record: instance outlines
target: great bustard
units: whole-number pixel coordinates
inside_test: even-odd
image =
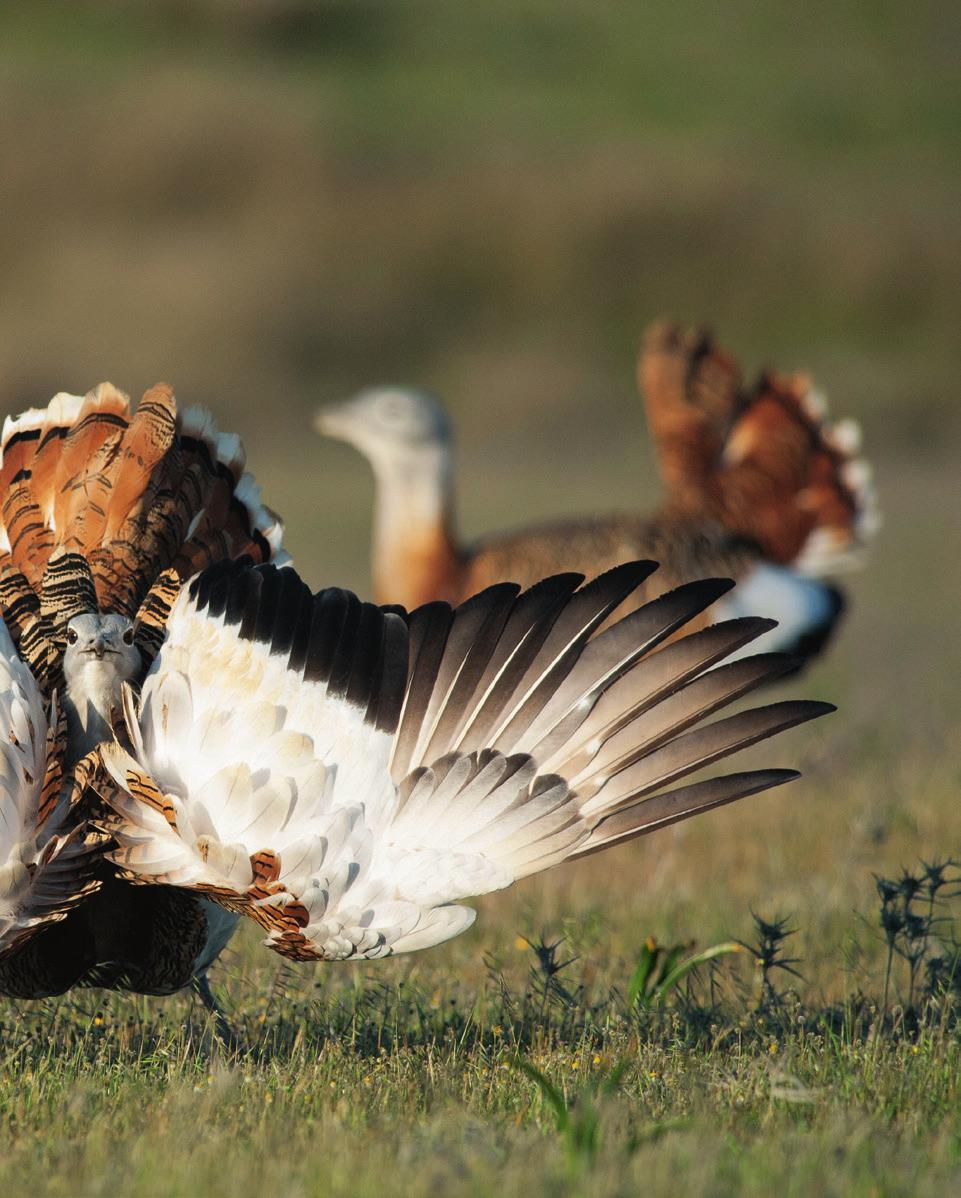
[[[735,578],[740,586],[716,609],[726,615],[755,614],[777,618],[779,625],[762,646],[810,656],[826,642],[843,608],[842,593],[823,578],[856,562],[877,524],[877,513],[867,466],[854,458],[860,435],[854,422],[826,423],[821,402],[805,377],[765,373],[747,390],[735,362],[706,335],[659,323],[647,332],[637,371],[668,497],[652,514],[599,515],[525,527],[466,546],[458,541],[454,520],[452,427],[443,406],[433,396],[410,388],[378,387],[317,411],[317,430],[355,446],[372,463],[376,484],[372,547],[374,599],[411,607],[437,598],[457,604],[486,586],[508,578],[527,586],[558,569],[574,569],[591,576],[630,559],[650,558],[661,567],[637,593],[640,602],[707,573]]]
[[[465,930],[475,915],[461,900],[791,779],[793,770],[761,769],[693,781],[690,775],[757,741],[829,710],[826,704],[790,700],[703,722],[791,664],[777,654],[726,660],[771,627],[769,620],[737,617],[676,639],[731,587],[726,581],[698,580],[630,611],[654,569],[652,563],[625,563],[588,583],[567,572],[523,590],[509,582],[490,587],[456,609],[435,602],[408,613],[364,603],[343,589],[312,592],[284,560],[279,521],[261,502],[237,437],[218,433],[208,412],[177,409],[170,388],[154,387],[132,415],[126,397],[105,384],[84,398],[64,395],[5,424],[2,436],[0,563],[0,712],[4,765],[0,780],[0,992],[34,998],[84,984],[161,994],[199,983],[244,915],[262,926],[268,947],[295,960],[371,958],[428,947]]]

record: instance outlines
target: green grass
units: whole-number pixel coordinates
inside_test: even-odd
[[[931,1003],[913,1023],[893,1001],[886,1017],[869,998],[811,1008],[793,991],[767,1001],[752,976],[751,955],[677,990],[671,1008],[653,1010],[629,1005],[625,980],[585,956],[548,981],[527,946],[517,942],[499,960],[487,959],[482,982],[434,967],[328,970],[322,982],[276,976],[243,951],[230,963],[231,1015],[250,1052],[227,1060],[211,1042],[203,1012],[180,997],[164,1003],[88,997],[42,1004],[4,1016],[5,1067],[0,1092],[0,1178],[43,1194],[226,1195],[270,1192],[277,1195],[440,1192],[478,1194],[520,1190],[621,1195],[642,1186],[657,1194],[679,1183],[690,1194],[766,1193],[935,1194],[961,1176],[961,1049],[952,1002]]]
[[[850,580],[851,610],[832,655],[782,692],[834,700],[840,713],[755,754],[759,765],[801,765],[806,776],[792,786],[483,900],[476,928],[450,945],[407,961],[287,970],[246,934],[214,978],[254,1054],[225,1062],[191,999],[139,1000],[83,993],[39,1004],[0,1004],[0,1177],[19,1193],[106,1195],[464,1193],[939,1195],[960,1188],[959,1040],[952,1012],[938,1006],[920,1029],[896,1015],[908,992],[901,961],[883,1019],[886,963],[874,874],[961,851],[961,692],[957,677],[959,354],[956,311],[961,285],[958,23],[951,3],[720,4],[419,0],[407,4],[223,1],[11,2],[0,7],[0,315],[0,401],[10,411],[107,378],[135,393],[163,376],[243,435],[266,499],[287,518],[291,550],[309,581],[366,587],[370,478],[355,456],[308,433],[312,405],[371,382],[396,379],[431,385],[449,398],[460,431],[459,512],[466,536],[564,513],[651,506],[659,496],[632,379],[639,328],[658,314],[709,321],[752,370],[765,361],[810,369],[838,412],[860,418],[888,520],[866,572]],[[707,984],[640,1014],[626,1002],[646,937],[699,949],[752,935],[751,913],[791,916],[800,974],[778,1011],[760,1011],[757,973],[746,953],[722,960],[714,1007]],[[579,957],[560,977],[574,998],[539,1008],[526,944],[543,932]],[[560,1092],[562,1105],[516,1062],[520,1055]]]

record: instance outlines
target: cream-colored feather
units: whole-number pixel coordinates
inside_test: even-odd
[[[91,876],[91,865],[99,844],[83,823],[69,818],[69,784],[61,785],[62,727],[54,698],[50,715],[31,672],[17,654],[5,625],[0,619],[0,960],[12,953],[45,925],[63,918],[68,910],[97,887]]]
[[[659,644],[726,588],[712,582],[693,585],[629,616],[592,641],[595,630],[650,572],[649,566],[624,566],[578,590],[571,579],[518,598],[514,587],[494,587],[455,612],[436,604],[404,619],[334,590],[313,596],[292,571],[224,563],[208,571],[180,594],[169,619],[167,637],[136,701],[129,692],[124,702],[131,748],[104,747],[103,761],[118,790],[108,794],[117,849],[112,858],[131,881],[192,887],[262,923],[270,946],[295,959],[370,957],[427,947],[466,928],[474,914],[455,904],[602,845],[790,779],[792,771],[761,771],[714,782],[710,791],[670,787],[697,768],[830,708],[823,704],[781,703],[694,728],[701,719],[784,669],[782,658],[756,658],[704,673],[704,667],[769,627],[768,621],[741,621],[656,651]],[[484,748],[462,751],[466,730],[490,729]],[[544,762],[567,757],[577,769],[546,773]],[[613,710],[602,703],[605,693],[621,696]]]

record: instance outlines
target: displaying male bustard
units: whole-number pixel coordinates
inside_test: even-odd
[[[806,377],[765,373],[748,389],[734,360],[705,333],[658,323],[647,332],[638,363],[638,377],[668,497],[653,514],[607,514],[530,526],[466,546],[459,543],[454,523],[452,433],[447,413],[434,397],[409,388],[378,387],[317,411],[316,428],[327,435],[350,443],[371,461],[376,483],[372,549],[372,574],[376,601],[414,606],[437,598],[456,604],[485,586],[508,577],[526,586],[559,569],[574,569],[591,576],[629,559],[652,558],[662,566],[638,591],[638,602],[709,573],[736,578],[739,589],[722,601],[714,613],[766,615],[780,621],[762,647],[789,650],[802,657],[814,655],[828,639],[843,608],[842,592],[822,578],[857,562],[877,525],[877,512],[867,464],[854,458],[861,437],[855,422],[826,423],[822,403]]]
[[[56,994],[78,984],[166,994],[202,979],[244,915],[262,926],[268,947],[296,961],[373,958],[432,946],[466,929],[475,916],[462,900],[790,779],[793,770],[763,769],[693,780],[689,776],[745,746],[829,710],[827,704],[790,700],[703,722],[791,664],[781,655],[724,660],[770,628],[770,620],[738,617],[671,640],[730,590],[730,582],[691,581],[598,630],[648,582],[653,563],[626,563],[585,584],[576,573],[551,577],[523,592],[509,581],[490,587],[455,609],[437,602],[408,613],[364,603],[343,589],[312,592],[284,560],[279,522],[261,503],[237,437],[218,433],[208,412],[177,410],[170,388],[154,387],[131,416],[127,399],[106,383],[83,398],[64,395],[5,424],[2,436],[0,570],[3,772],[0,778],[0,991],[26,997]]]

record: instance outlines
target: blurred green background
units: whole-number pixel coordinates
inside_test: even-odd
[[[290,548],[310,582],[366,586],[371,478],[358,457],[313,435],[313,406],[377,381],[417,382],[447,397],[460,432],[460,522],[468,535],[555,514],[653,506],[660,494],[632,376],[640,329],[655,316],[710,323],[751,372],[764,363],[810,370],[839,414],[860,418],[887,520],[868,569],[851,581],[854,603],[834,653],[792,689],[837,700],[842,713],[774,756],[785,764],[801,756],[809,776],[791,790],[701,821],[666,867],[674,894],[636,899],[645,911],[707,934],[736,932],[727,916],[753,902],[802,911],[802,927],[849,924],[851,907],[873,900],[871,871],[934,852],[961,854],[957,597],[960,589],[958,486],[961,281],[961,25],[955,3],[808,3],[528,0],[305,3],[301,0],[217,0],[51,4],[8,0],[0,9],[0,387],[7,412],[108,379],[135,395],[161,377],[243,434],[266,500],[287,518]],[[590,863],[522,892],[556,911],[588,882],[600,907],[625,879]],[[619,850],[624,867],[659,859],[657,850]],[[691,894],[695,910],[678,915],[677,894]],[[709,917],[696,906],[725,890]]]

